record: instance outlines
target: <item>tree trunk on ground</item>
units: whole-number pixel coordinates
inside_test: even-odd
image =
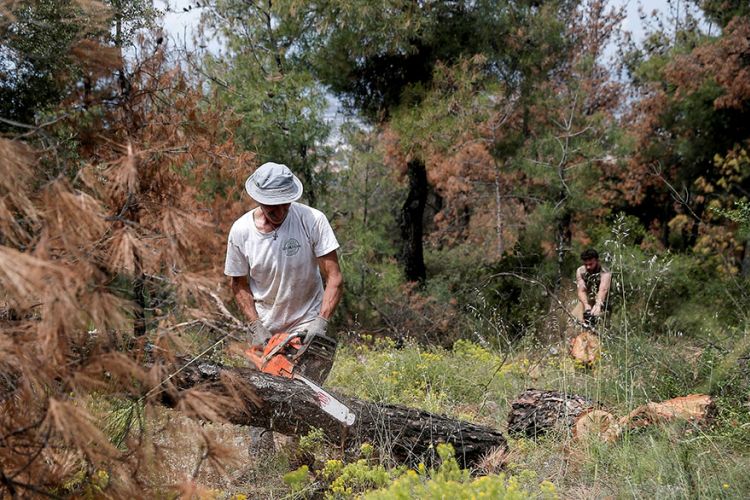
[[[420,160],[413,160],[408,163],[407,172],[409,183],[409,190],[406,201],[403,205],[400,224],[403,243],[402,260],[404,265],[406,277],[409,281],[416,281],[422,283],[426,280],[426,272],[423,253],[423,218],[428,190],[425,164]]]
[[[395,460],[414,463],[434,451],[434,445],[441,442],[453,444],[457,459],[465,466],[473,464],[496,447],[506,448],[506,441],[501,431],[398,405],[379,404],[351,398],[336,397],[356,414],[357,419],[352,427],[347,428],[322,411],[316,402],[312,391],[301,382],[262,373],[250,368],[226,367],[211,363],[199,363],[185,367],[184,360],[182,369],[171,381],[176,389],[183,390],[195,387],[219,396],[238,395],[237,382],[244,384],[243,404],[237,405],[237,410],[225,416],[231,423],[265,428],[287,435],[304,435],[314,428],[322,429],[330,441],[347,449],[358,449],[360,443],[368,442],[384,450],[390,451]],[[179,406],[179,399],[165,394],[164,402],[169,406]]]
[[[618,439],[622,433],[637,428],[656,424],[679,421],[688,423],[691,428],[697,425],[706,425],[712,421],[716,413],[715,401],[709,396],[704,394],[692,394],[659,402],[649,402],[636,408],[627,415],[618,419],[615,415],[603,410],[591,401],[579,395],[556,392],[527,389],[511,404],[512,408],[508,420],[508,434],[522,434],[531,438],[555,428],[563,430],[572,430],[574,436],[579,439],[595,436],[604,441],[612,442]]]
[[[526,389],[511,405],[511,410],[508,417],[508,434],[522,434],[528,437],[534,437],[545,433],[561,424],[567,428],[571,428],[576,419],[583,411],[594,407],[594,403],[584,397],[573,394],[567,394],[555,391],[543,391],[532,389]]]

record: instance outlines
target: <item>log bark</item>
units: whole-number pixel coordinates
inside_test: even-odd
[[[566,429],[571,428],[580,414],[586,410],[594,407],[594,402],[584,397],[573,394],[567,394],[555,391],[543,391],[532,389],[528,389],[519,395],[517,399],[511,403],[511,409],[508,419],[508,434],[523,435],[527,437],[535,437],[561,425]]]
[[[403,462],[417,462],[434,451],[434,445],[441,442],[453,444],[458,460],[465,466],[470,466],[498,447],[506,448],[506,441],[502,433],[498,430],[398,405],[376,403],[333,395],[340,401],[348,406],[356,415],[355,425],[347,428],[319,409],[311,389],[299,381],[273,376],[244,367],[226,367],[211,363],[201,363],[183,367],[178,375],[171,380],[177,390],[196,388],[222,396],[237,394],[226,382],[227,377],[242,381],[249,390],[236,410],[226,415],[228,421],[235,424],[262,427],[287,435],[303,435],[315,428],[322,429],[330,441],[347,449],[358,449],[361,443],[368,442],[382,449],[389,450],[394,459]],[[168,406],[176,406],[180,400],[173,391],[166,391],[163,400]]]

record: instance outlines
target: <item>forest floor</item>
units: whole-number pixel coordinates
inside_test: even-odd
[[[212,488],[204,492],[207,498],[346,498],[366,493],[375,498],[402,498],[398,492],[408,491],[411,496],[451,495],[449,488],[459,484],[459,495],[468,498],[480,490],[509,498],[643,498],[742,498],[750,495],[750,428],[746,399],[718,395],[718,415],[708,427],[684,423],[654,426],[626,433],[614,443],[576,439],[563,427],[536,439],[510,437],[509,452],[486,459],[481,468],[462,475],[439,465],[439,458],[410,472],[389,460],[388,451],[377,446],[363,448],[361,456],[345,459],[333,443],[327,443],[322,435],[306,435],[297,440],[276,436],[276,452],[255,460],[246,453],[250,444],[249,429],[232,425],[198,424],[185,419],[186,431],[178,436],[159,435],[158,440],[170,451],[164,456],[172,465],[173,475],[165,483],[176,482],[192,473],[201,452],[201,432],[210,432],[226,445],[239,449],[239,459],[221,474],[205,469],[196,478]],[[510,404],[525,388],[563,391],[582,395],[600,403],[616,416],[625,415],[641,403],[712,390],[711,380],[721,378],[721,366],[714,355],[689,338],[678,336],[633,335],[627,338],[602,332],[603,355],[593,368],[584,368],[569,357],[568,346],[575,329],[569,326],[562,335],[548,335],[544,342],[520,342],[509,354],[469,340],[457,340],[452,348],[428,347],[410,341],[398,346],[392,341],[361,333],[343,342],[326,386],[334,392],[376,401],[398,403],[505,430]],[[739,377],[732,382],[746,397],[749,378]],[[177,412],[165,409],[163,418],[181,418]],[[187,428],[201,425],[198,433]]]

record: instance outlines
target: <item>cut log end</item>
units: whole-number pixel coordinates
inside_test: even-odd
[[[573,435],[575,439],[580,440],[592,439],[593,438],[606,442],[614,442],[621,436],[622,429],[616,417],[610,413],[603,410],[594,409],[590,409],[581,413],[576,419],[573,426]]]
[[[528,389],[521,394],[511,405],[508,423],[508,433],[533,437],[544,433],[556,427],[563,429],[570,429],[576,439],[581,440],[593,437],[606,442],[615,442],[624,432],[651,425],[673,422],[685,422],[691,425],[701,426],[710,422],[715,414],[716,408],[714,400],[708,395],[696,394],[675,398],[661,402],[650,402],[640,406],[620,419],[608,412],[596,407],[593,402],[581,396],[553,391],[543,391]]]

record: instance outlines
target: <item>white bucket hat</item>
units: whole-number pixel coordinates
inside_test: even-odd
[[[268,162],[262,165],[246,180],[245,187],[248,194],[257,202],[264,205],[279,205],[293,202],[297,200],[302,196],[303,188],[301,181],[296,177],[286,165]]]

